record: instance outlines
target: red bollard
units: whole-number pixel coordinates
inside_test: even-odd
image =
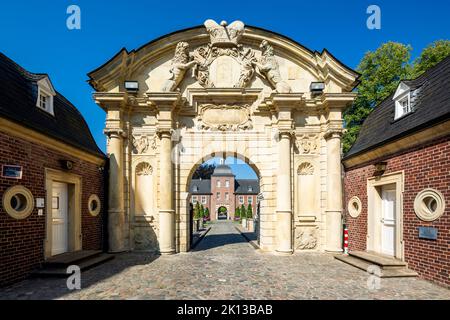
[[[344,230],[344,254],[347,255],[348,255],[348,240],[349,236],[347,227],[345,227]]]

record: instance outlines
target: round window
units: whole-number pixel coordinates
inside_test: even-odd
[[[96,216],[100,213],[101,207],[101,205],[99,197],[96,195],[94,194],[90,196],[88,203],[88,208],[89,212],[92,216]]]
[[[426,189],[420,192],[419,192],[415,199],[414,204],[414,209],[416,214],[421,220],[426,221],[433,221],[437,219],[444,213],[445,207],[445,201],[443,195],[439,191],[432,189]]]
[[[34,198],[30,190],[22,186],[15,186],[10,188],[4,193],[3,198],[3,207],[7,214],[16,219],[24,219],[28,217],[32,212],[34,208]]]
[[[360,199],[356,196],[355,196],[351,198],[348,203],[348,211],[351,217],[356,218],[359,216],[362,210],[362,203]]]

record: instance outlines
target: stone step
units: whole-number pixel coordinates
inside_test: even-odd
[[[368,260],[359,258],[357,255],[336,255],[335,258],[336,259],[343,262],[367,272],[375,275],[381,278],[407,277],[417,277],[418,275],[417,273],[409,269],[404,265],[403,266],[397,265],[393,267],[391,265],[383,266]]]
[[[403,261],[387,256],[371,252],[355,251],[351,251],[353,252],[349,252],[349,256],[355,257],[369,262],[369,263],[378,265],[384,268],[389,268],[398,267],[402,268],[407,267],[407,263]]]
[[[44,267],[66,267],[72,265],[76,265],[85,260],[94,258],[102,254],[102,250],[80,250],[82,251],[70,252],[54,256],[48,259],[44,263]]]
[[[103,253],[99,254],[86,259],[84,259],[78,263],[74,263],[73,265],[78,265],[81,271],[85,271],[111,260],[114,259],[114,255]],[[67,268],[70,264],[66,266],[60,266],[62,265],[57,266],[53,265],[54,266],[45,266],[44,268],[36,270],[37,271],[32,272],[31,276],[34,277],[63,277],[63,278],[68,276],[67,272]]]

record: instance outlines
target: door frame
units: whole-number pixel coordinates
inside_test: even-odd
[[[404,181],[404,171],[398,171],[378,177],[372,177],[367,180],[368,215],[367,220],[367,251],[372,251],[377,253],[381,253],[381,220],[382,200],[381,187],[392,184],[395,185],[396,196],[395,207],[395,220],[396,225],[395,232],[395,250],[394,257],[403,261],[404,261],[403,223],[403,203]]]
[[[53,182],[67,183],[68,187],[68,252],[78,251],[82,249],[81,218],[81,192],[82,180],[81,176],[53,169],[46,168],[45,171],[46,207],[46,236],[44,248],[45,259],[52,257],[52,208]]]

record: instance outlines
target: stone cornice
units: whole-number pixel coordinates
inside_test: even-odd
[[[327,109],[337,108],[342,110],[346,109],[348,105],[354,101],[357,95],[356,93],[324,93],[322,96],[322,105]]]
[[[187,101],[190,106],[195,110],[199,105],[204,104],[211,104],[222,105],[224,104],[245,105],[254,103],[258,98],[262,90],[260,89],[227,88],[189,88],[187,91]]]
[[[108,109],[113,108],[120,108],[127,105],[128,103],[128,93],[121,92],[117,93],[98,92],[100,93],[95,93],[94,92],[93,97],[95,101],[103,110],[108,111]]]

